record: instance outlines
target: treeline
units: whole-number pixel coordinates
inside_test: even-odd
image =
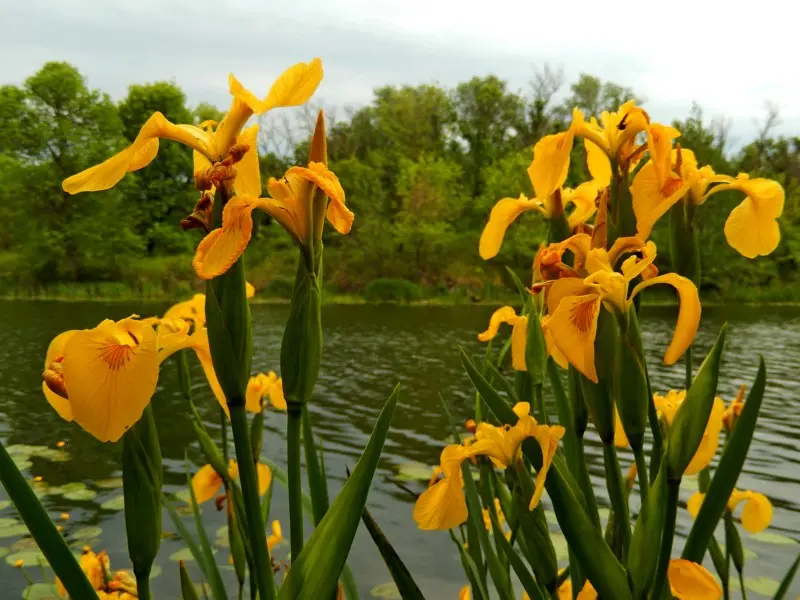
[[[561,73],[547,68],[536,72],[526,93],[515,92],[496,76],[476,77],[451,89],[430,85],[378,88],[370,105],[346,113],[328,109],[330,165],[340,178],[357,221],[349,237],[326,233],[326,279],[333,291],[360,293],[370,281],[380,278],[404,279],[421,285],[425,295],[454,294],[476,299],[491,297],[508,286],[504,265],[526,272],[545,232],[541,220],[531,213],[510,229],[500,256],[487,264],[477,256],[477,242],[490,210],[499,198],[533,193],[526,172],[533,144],[542,136],[567,126],[573,105],[596,117],[635,95],[634,91],[586,74],[566,88]],[[61,190],[61,180],[108,157],[132,141],[145,120],[157,109],[175,123],[197,123],[222,117],[219,108],[206,104],[188,107],[185,95],[173,82],[132,85],[118,104],[102,92],[89,89],[77,68],[65,63],[48,63],[21,85],[0,87],[0,281],[7,290],[39,291],[79,283],[94,289],[152,296],[187,293],[194,284],[189,258],[200,237],[197,231],[183,232],[178,223],[191,211],[198,196],[192,185],[192,159],[189,149],[165,140],[156,160],[109,191],[71,197]],[[788,297],[796,280],[800,243],[794,232],[800,197],[800,139],[772,135],[780,115],[770,108],[757,138],[734,153],[729,151],[728,124],[722,119],[707,120],[696,105],[687,120],[673,123],[682,133],[680,145],[694,150],[699,161],[722,173],[746,172],[779,180],[788,192],[780,247],[772,256],[749,262],[727,247],[723,234],[724,219],[741,198],[716,195],[700,209],[705,264],[703,278],[706,291],[732,297]],[[308,136],[318,104],[272,114],[262,122],[260,145],[262,176],[280,176],[289,165],[306,161]],[[247,254],[251,280],[266,293],[283,294],[289,287],[294,268],[291,243],[279,228],[265,220]],[[576,185],[588,177],[578,144],[567,184]],[[665,220],[654,233],[663,267],[670,263]]]

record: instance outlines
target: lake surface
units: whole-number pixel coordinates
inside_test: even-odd
[[[325,355],[311,410],[317,436],[323,440],[332,494],[341,487],[347,466],[354,466],[381,408],[397,381],[404,389],[367,504],[428,598],[454,598],[465,581],[456,549],[445,532],[419,532],[411,517],[413,500],[397,486],[398,470],[409,463],[435,464],[449,430],[438,401],[440,392],[450,402],[458,419],[469,418],[475,395],[459,363],[457,344],[476,354],[483,349],[475,335],[485,328],[493,307],[405,307],[365,305],[324,307]],[[64,439],[66,455],[33,450],[26,470],[60,492],[41,496],[54,518],[69,512],[64,531],[78,549],[85,541],[109,552],[113,568],[128,568],[123,515],[113,503],[123,492],[118,488],[120,445],[102,445],[74,425],[61,420],[46,402],[40,390],[40,375],[48,342],[62,330],[95,326],[103,318],[119,319],[134,313],[145,316],[162,314],[167,305],[151,303],[0,302],[0,435],[6,445],[25,444],[53,448]],[[797,394],[800,383],[800,310],[793,308],[746,308],[704,309],[702,330],[695,347],[696,367],[710,347],[722,322],[731,324],[718,393],[728,402],[742,383],[752,384],[760,352],[767,362],[768,384],[759,425],[738,487],[766,493],[776,508],[768,536],[741,535],[748,552],[746,576],[759,579],[747,593],[751,599],[780,580],[800,550],[800,472],[800,401]],[[174,363],[164,363],[153,405],[160,434],[168,487],[176,492],[185,487],[185,454],[197,467],[205,462],[193,436],[188,410],[179,391]],[[665,367],[661,360],[674,323],[673,309],[645,309],[642,324],[655,391],[682,387],[684,366]],[[278,370],[280,341],[288,306],[254,305],[254,370]],[[5,563],[13,553],[32,549],[10,525],[16,516],[13,506],[0,511],[0,552],[0,578],[3,598],[20,598],[26,585],[21,573]],[[367,533],[361,528],[348,560],[364,598],[391,578]],[[152,582],[157,600],[180,599],[177,563],[169,557],[183,548],[179,541],[164,539],[158,561],[163,572]],[[270,411],[266,424],[264,454],[285,466],[285,416]],[[218,433],[218,411],[194,357],[195,397],[211,428]],[[606,507],[601,449],[593,437],[588,443],[590,469],[601,501]],[[280,519],[288,536],[287,492],[276,484],[271,517]],[[210,501],[203,509],[210,536],[226,522]],[[683,509],[679,514],[678,535],[687,534],[692,520]],[[218,564],[227,565],[228,548],[218,547]],[[680,497],[684,503],[694,490],[690,479]],[[621,453],[623,471],[631,464],[631,454]],[[235,590],[233,572],[225,571],[232,594]],[[424,482],[406,482],[413,490],[422,491]],[[36,568],[27,570],[36,581],[43,578]],[[80,486],[62,487],[73,482],[85,483],[89,492]],[[279,558],[288,552],[288,543],[278,549]],[[173,530],[165,513],[164,529]],[[792,593],[800,592],[799,580]]]

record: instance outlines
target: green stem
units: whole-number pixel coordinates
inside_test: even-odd
[[[301,468],[301,439],[302,417],[301,407],[294,403],[289,403],[287,418],[287,462],[290,521],[291,554],[293,560],[297,558],[302,550],[304,541],[303,520]]]
[[[612,443],[604,443],[603,447],[606,479],[610,502],[615,513],[616,533],[617,540],[620,544],[620,558],[622,563],[626,564],[631,537],[629,513],[624,484],[615,448]]]
[[[676,481],[668,481],[667,486],[667,501],[664,528],[662,536],[655,582],[653,589],[652,598],[661,598],[666,583],[668,567],[671,556],[677,513],[680,484],[680,480]]]
[[[149,573],[145,574],[135,573],[137,588],[138,596],[139,600],[151,600],[152,598],[150,590],[150,582]]]
[[[583,498],[586,510],[590,520],[597,529],[601,531],[601,524],[598,511],[596,499],[589,475],[586,460],[583,435],[581,434],[577,439],[576,464],[577,468],[574,474],[581,491],[583,492]]]
[[[642,448],[634,451],[634,457],[637,470],[637,474],[639,483],[641,500],[642,504],[646,502],[649,490],[649,486],[647,468],[644,452]]]
[[[227,428],[227,424],[228,420],[227,416],[222,408],[219,409],[220,414],[221,434],[221,441],[223,456],[226,465],[228,464],[229,458],[228,437]]]
[[[533,384],[533,396],[536,413],[536,417],[539,423],[549,425],[550,421],[544,401],[542,390],[542,383],[537,384]]]
[[[742,600],[747,600],[747,596],[746,591],[745,584],[743,576],[743,571],[739,571],[738,574],[739,581],[742,595]]]
[[[685,370],[685,388],[687,392],[690,388],[693,380],[692,351],[692,344],[687,349],[684,356]]]
[[[272,600],[275,595],[274,590],[273,573],[267,547],[265,528],[263,522],[259,497],[257,476],[250,443],[247,419],[243,399],[237,403],[229,402],[232,428],[247,522],[255,567],[254,571],[259,597],[263,600]]]

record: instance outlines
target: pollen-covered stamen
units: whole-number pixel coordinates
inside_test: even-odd
[[[49,389],[58,395],[66,399],[68,398],[63,373],[63,363],[64,357],[62,356],[57,358],[43,371],[42,376],[43,380]]]
[[[582,301],[574,306],[573,310],[569,318],[571,323],[582,333],[587,333],[590,329],[599,306],[599,302],[594,298],[590,298]]]

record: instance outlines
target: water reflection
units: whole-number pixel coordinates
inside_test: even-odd
[[[491,307],[427,307],[325,306],[325,359],[311,412],[319,438],[324,446],[333,494],[344,481],[345,467],[354,465],[385,400],[398,381],[404,389],[369,500],[369,507],[430,598],[455,598],[464,580],[456,550],[446,534],[418,532],[411,519],[411,499],[392,482],[398,465],[410,461],[436,463],[448,428],[440,409],[439,393],[447,399],[458,419],[469,417],[474,396],[460,366],[456,346],[461,343],[469,353],[482,351],[475,334],[485,327]],[[101,445],[74,425],[61,421],[39,393],[41,364],[49,340],[63,329],[95,326],[100,319],[163,313],[166,305],[0,302],[0,413],[0,434],[6,442],[52,446],[64,439],[73,459],[63,464],[32,458],[31,473],[56,486],[77,481],[91,482],[119,476],[119,445]],[[774,307],[767,311],[726,308],[705,310],[703,329],[696,345],[697,366],[712,344],[721,323],[731,322],[719,392],[728,401],[743,383],[752,383],[757,367],[757,354],[763,354],[768,366],[768,386],[759,427],[738,487],[766,492],[776,507],[771,530],[797,539],[800,535],[797,497],[800,413],[796,396],[800,351],[792,342],[799,329],[800,310]],[[167,472],[165,481],[176,489],[185,482],[185,457],[195,464],[203,463],[178,386],[173,364],[164,364],[154,405]],[[65,511],[71,514],[68,531],[88,525],[102,526],[101,546],[108,549],[115,567],[127,564],[122,513],[100,509],[100,503],[119,494],[121,490],[102,490],[94,501],[69,501],[60,496],[45,496],[43,501],[55,516]],[[661,360],[675,320],[671,309],[646,309],[642,325],[654,387],[660,392],[683,386],[683,366],[665,367]],[[255,345],[254,370],[278,369],[280,339],[288,307],[257,305],[253,307]],[[363,594],[390,579],[366,532],[359,531],[349,560]],[[750,575],[780,579],[795,556],[798,548],[748,541],[744,543],[758,555],[747,567]],[[167,557],[182,547],[176,541],[164,540],[159,561],[165,572],[153,583],[159,598],[178,598],[177,565]],[[285,465],[284,416],[270,412],[264,443],[265,454]],[[213,432],[219,429],[219,413],[196,363],[195,391],[201,410]],[[602,454],[595,438],[589,438],[590,470],[602,502]],[[11,597],[18,597],[24,586],[20,575],[1,563],[0,578],[10,583]],[[225,519],[209,504],[204,509],[212,538]],[[272,515],[287,519],[286,494],[277,487]],[[677,532],[686,535],[691,522],[683,510]],[[219,564],[227,563],[227,548],[218,548]],[[0,547],[10,547],[15,538],[0,539]],[[623,453],[623,469],[632,459]],[[686,489],[681,497],[684,502],[693,490]],[[13,509],[6,509],[0,516],[13,516]]]

